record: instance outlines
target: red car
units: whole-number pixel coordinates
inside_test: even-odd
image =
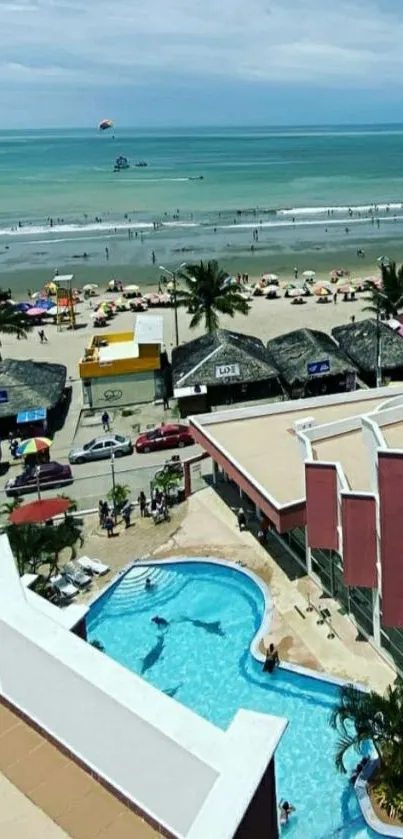
[[[73,482],[73,476],[69,465],[52,461],[48,463],[41,464],[37,467],[33,466],[26,468],[23,472],[7,481],[5,488],[6,495],[9,497],[17,497],[23,494],[37,491],[38,487],[38,476],[39,478],[39,488],[43,490],[64,486]],[[39,469],[39,477],[36,471]]]
[[[139,436],[135,445],[137,453],[146,453],[157,450],[175,447],[181,448],[195,443],[188,427],[177,424],[167,424],[151,430]]]

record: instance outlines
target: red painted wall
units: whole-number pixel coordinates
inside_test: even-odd
[[[252,481],[245,477],[217,447],[197,429],[192,425],[192,434],[194,438],[224,470],[231,480],[233,480],[262,511],[275,526],[279,533],[283,533],[296,527],[301,527],[305,525],[305,503],[294,504],[284,508],[278,508],[271,504],[257,488]],[[267,491],[270,492],[269,486]]]
[[[380,514],[381,542],[382,596],[382,623],[385,628],[403,627],[403,563],[402,558],[403,536],[403,455],[392,453],[383,452],[378,454],[378,475]]]
[[[376,528],[376,503],[373,497],[354,495],[344,495],[342,499],[343,558],[343,580],[346,585],[361,587],[377,587],[377,571],[376,567],[377,553]]]
[[[333,550],[338,551],[338,534],[337,530],[338,520],[337,473],[335,466],[318,463],[310,463],[305,465],[306,499],[306,516],[308,543],[309,547]]]

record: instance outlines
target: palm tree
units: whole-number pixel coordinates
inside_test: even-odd
[[[228,274],[222,270],[216,260],[205,263],[202,260],[199,264],[187,265],[186,270],[180,273],[180,278],[184,280],[187,288],[176,291],[176,302],[178,306],[186,306],[192,314],[189,328],[196,328],[204,320],[205,329],[210,334],[219,328],[219,314],[227,315],[233,318],[236,313],[247,314],[250,307],[241,294],[238,287],[231,284],[228,280]]]
[[[400,810],[403,815],[403,680],[399,677],[393,686],[389,686],[383,696],[374,691],[364,692],[351,685],[341,687],[338,702],[330,717],[330,725],[339,732],[335,760],[337,768],[342,772],[346,772],[345,757],[348,751],[353,748],[357,751],[369,741],[373,743],[379,757],[380,764],[376,779],[374,793],[388,812]]]
[[[379,314],[382,310],[388,316],[396,317],[403,306],[403,265],[397,269],[395,261],[389,264],[381,266],[382,278],[382,285],[379,289],[374,282],[370,281],[367,284],[367,289],[370,293],[370,296],[366,298],[371,304],[363,309],[365,310]]]
[[[18,338],[27,338],[28,332],[32,331],[33,326],[32,320],[25,314],[27,313],[17,310],[10,305],[6,305],[0,308],[0,333],[6,335],[15,336]]]
[[[60,555],[64,549],[70,549],[72,560],[76,555],[76,547],[77,543],[83,544],[81,529],[73,517],[69,516],[59,524],[55,526],[49,526],[33,524],[9,525],[6,530],[20,576],[27,571],[36,573],[43,569],[48,581],[53,574],[58,573]]]

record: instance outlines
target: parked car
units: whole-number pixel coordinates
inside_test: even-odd
[[[29,467],[25,469],[22,473],[8,480],[5,486],[5,492],[8,497],[15,497],[26,493],[35,492],[39,484],[41,490],[59,487],[73,482],[73,476],[69,465],[51,461],[51,462]]]
[[[78,447],[71,450],[68,456],[69,462],[73,464],[80,464],[89,461],[110,458],[112,453],[117,457],[121,457],[125,455],[129,455],[133,453],[133,445],[130,438],[119,434],[107,434],[93,439],[81,447]]]
[[[176,424],[166,424],[151,430],[141,435],[137,438],[135,446],[138,453],[146,453],[158,450],[175,447],[181,448],[194,443],[190,430],[187,426]]]

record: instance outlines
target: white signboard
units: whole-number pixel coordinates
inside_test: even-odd
[[[216,378],[223,378],[240,377],[240,364],[228,364],[226,365],[216,365]]]

